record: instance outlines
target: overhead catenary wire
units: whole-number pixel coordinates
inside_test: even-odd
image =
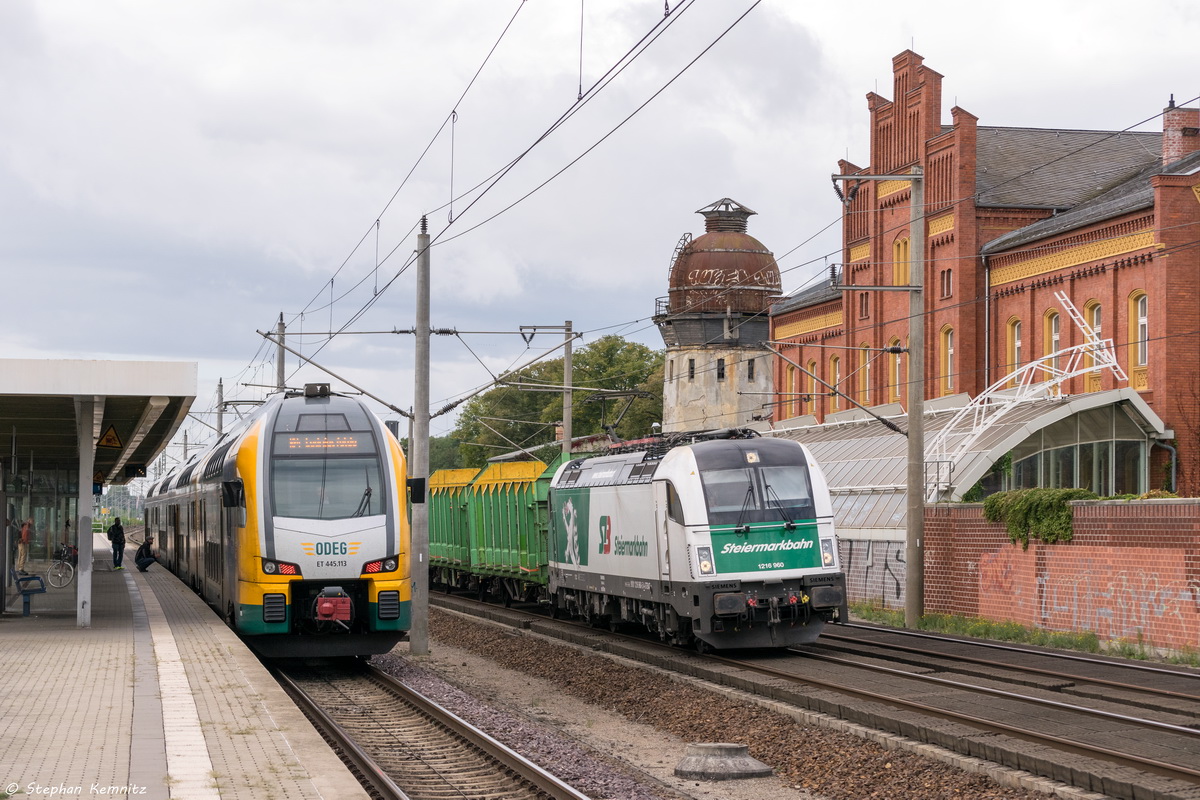
[[[537,187],[509,206],[462,233],[469,232],[492,220],[542,188],[582,159],[650,103],[692,66],[757,6],[762,0],[756,1],[698,55],[649,98],[598,141]],[[453,221],[449,222],[439,233],[432,237],[430,247],[434,246],[447,230],[465,214],[523,158],[576,111],[573,107],[566,112],[530,146],[504,169],[500,173]],[[662,25],[670,26],[679,17],[675,16],[655,24],[651,31],[593,86],[585,96],[590,97],[609,83],[609,76],[616,71],[617,75],[624,67],[623,62],[627,59],[635,58],[641,53],[636,49],[648,40],[652,42],[651,34]],[[377,294],[367,300],[342,326],[342,331],[363,315],[415,260],[415,254],[397,272]],[[680,4],[685,12],[695,0],[685,0]],[[386,261],[396,249],[382,260]],[[318,354],[325,345],[317,348]]]
[[[835,223],[830,223],[830,225],[834,224]],[[476,356],[476,359],[478,359],[478,356]],[[990,188],[994,188],[996,187],[992,187]],[[836,218],[835,221],[833,222],[836,222]],[[1032,170],[1029,171],[1032,172]],[[1067,156],[1062,156],[1065,157]],[[827,227],[828,229],[828,224]],[[849,288],[851,287],[846,287]],[[1068,155],[1070,155],[1069,153]],[[1028,174],[1027,172],[1026,174]],[[965,258],[967,258],[966,256]],[[582,83],[581,84],[582,86]]]

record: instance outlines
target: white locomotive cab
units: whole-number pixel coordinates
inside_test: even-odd
[[[639,451],[568,462],[555,474],[550,492],[549,596],[555,610],[578,614],[593,621],[637,621],[669,641],[716,647],[774,647],[814,640],[826,621],[845,615],[845,581],[840,569],[827,485],[804,446],[794,441],[746,437],[692,442],[663,452]]]

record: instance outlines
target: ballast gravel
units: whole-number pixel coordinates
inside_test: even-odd
[[[969,773],[914,753],[893,749],[847,734],[805,724],[748,700],[740,700],[660,673],[553,641],[430,609],[430,656],[409,657],[406,643],[372,662],[540,765],[596,800],[644,800],[682,797],[730,800],[821,800],[968,798],[1047,798],[1043,793],[1001,786],[984,775]],[[751,780],[704,782],[675,778],[672,771],[690,743],[746,743],[751,756],[774,768],[776,777]]]

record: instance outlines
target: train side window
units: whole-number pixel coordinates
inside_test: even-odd
[[[675,488],[669,480],[666,484],[668,517],[672,520],[680,524],[685,524],[683,509],[681,500]]]
[[[245,503],[244,485],[241,480],[223,481],[221,485],[222,491],[222,506],[228,508],[244,507]]]

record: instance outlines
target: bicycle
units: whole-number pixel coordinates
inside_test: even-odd
[[[75,574],[75,563],[77,559],[77,549],[69,544],[63,544],[58,549],[53,560],[47,570],[46,577],[52,587],[61,588],[71,583]]]

